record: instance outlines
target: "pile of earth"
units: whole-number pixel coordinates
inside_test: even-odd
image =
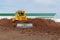
[[[40,33],[40,32],[43,32],[43,33],[49,33],[49,34],[60,34],[60,25],[58,25],[58,23],[55,22],[56,21],[50,20],[50,19],[39,19],[39,18],[35,18],[35,19],[28,19],[28,21],[32,22],[33,26],[32,28],[26,28],[24,29],[24,28],[17,28],[17,27],[15,27],[16,23],[12,23],[12,20],[11,19],[2,19],[0,20],[0,31],[10,31],[10,30],[14,30],[14,31],[20,31],[21,33],[31,33],[32,34],[32,33]],[[60,23],[59,24],[60,24]]]

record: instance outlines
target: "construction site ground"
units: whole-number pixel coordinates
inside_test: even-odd
[[[28,21],[32,22],[33,26],[32,28],[24,28],[26,29],[22,28],[18,28],[16,27],[16,23],[12,23],[12,20],[10,19],[0,19],[0,40],[60,40],[60,23],[54,21],[49,19],[42,19],[37,18],[33,19],[28,19]]]

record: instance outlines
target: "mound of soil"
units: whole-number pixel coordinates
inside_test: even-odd
[[[33,26],[32,28],[26,28],[24,29],[24,28],[17,28],[15,27],[16,23],[12,23],[12,20],[11,19],[2,19],[0,20],[0,31],[10,31],[10,30],[20,31],[21,33],[40,33],[40,32],[43,32],[43,33],[50,33],[50,34],[60,34],[60,25],[58,25],[58,23],[56,23],[55,21],[49,19],[38,19],[37,17],[36,19],[28,19],[28,21],[32,22]],[[60,24],[60,23],[59,24]]]

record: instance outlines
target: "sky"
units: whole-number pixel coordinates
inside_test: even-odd
[[[60,18],[60,0],[0,0],[0,13],[11,13],[16,11],[17,10],[24,10],[28,13],[36,13],[34,12],[39,13],[56,13],[55,18]]]

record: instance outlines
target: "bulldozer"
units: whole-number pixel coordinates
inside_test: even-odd
[[[15,23],[16,23],[16,27],[23,28],[32,28],[33,26],[32,22],[28,21],[27,17],[24,10],[17,10],[14,17],[12,18],[12,22]]]

